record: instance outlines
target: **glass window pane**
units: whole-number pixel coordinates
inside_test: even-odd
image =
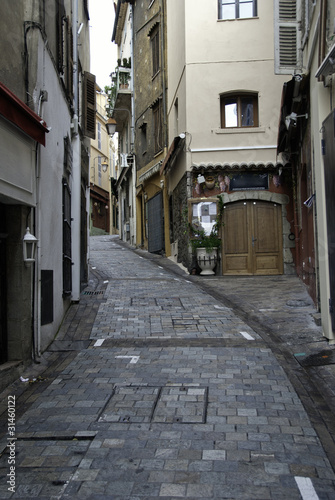
[[[243,127],[254,126],[253,105],[253,99],[251,98],[245,98],[241,99],[241,126]]]
[[[237,103],[236,101],[228,100],[230,101],[227,100],[225,104],[225,127],[236,127],[238,126],[237,107]]]
[[[223,5],[222,8],[222,19],[235,19],[235,5]]]
[[[239,17],[242,18],[246,18],[253,17],[253,1],[247,0],[240,0],[239,3]]]

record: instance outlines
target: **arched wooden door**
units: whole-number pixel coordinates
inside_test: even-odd
[[[272,202],[250,200],[230,203],[225,206],[224,215],[222,259],[223,274],[238,275],[275,275],[283,273],[282,223],[281,216],[281,206]]]

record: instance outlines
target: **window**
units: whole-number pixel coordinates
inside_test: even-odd
[[[153,107],[154,131],[154,155],[162,150],[162,109],[161,100],[159,100],[157,104]]]
[[[141,146],[142,154],[145,154],[147,151],[147,124],[145,123],[144,122],[140,128],[140,132]]]
[[[220,100],[221,104],[221,128],[258,127],[258,99],[257,94],[251,94],[226,94],[222,95]]]
[[[150,35],[152,51],[152,73],[153,77],[158,73],[160,68],[159,61],[159,31],[157,27]]]
[[[299,50],[301,42],[301,32],[305,29],[304,22],[300,23],[301,17],[300,0],[279,0],[274,4],[275,12],[275,74],[291,74],[300,69],[301,63],[299,56]],[[307,12],[303,15],[306,19]],[[312,6],[308,9],[311,10]]]
[[[257,17],[257,0],[218,0],[219,19],[230,20],[228,19],[248,18]]]

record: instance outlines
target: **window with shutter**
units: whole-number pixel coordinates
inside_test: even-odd
[[[152,58],[152,75],[153,77],[158,73],[160,68],[159,47],[159,31],[157,27],[151,35]]]
[[[299,26],[301,18],[301,0],[275,0],[275,74],[292,74],[300,68],[299,52],[300,48],[300,42],[301,38],[300,33]]]
[[[95,80],[95,75],[88,72],[84,72],[83,98],[83,117],[84,135],[92,139],[95,139],[95,133],[96,103]]]

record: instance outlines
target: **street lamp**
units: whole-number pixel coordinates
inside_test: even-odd
[[[101,163],[101,167],[103,172],[106,173],[108,169],[108,159],[105,157],[104,157],[102,162]],[[100,161],[99,160],[103,157],[99,156],[98,156],[93,159],[93,166],[90,167],[93,169],[94,169],[94,172],[93,179],[95,183],[95,174],[96,160]]]
[[[117,123],[115,119],[111,118],[109,118],[106,124],[107,133],[109,136],[113,136],[114,135],[116,131]]]

